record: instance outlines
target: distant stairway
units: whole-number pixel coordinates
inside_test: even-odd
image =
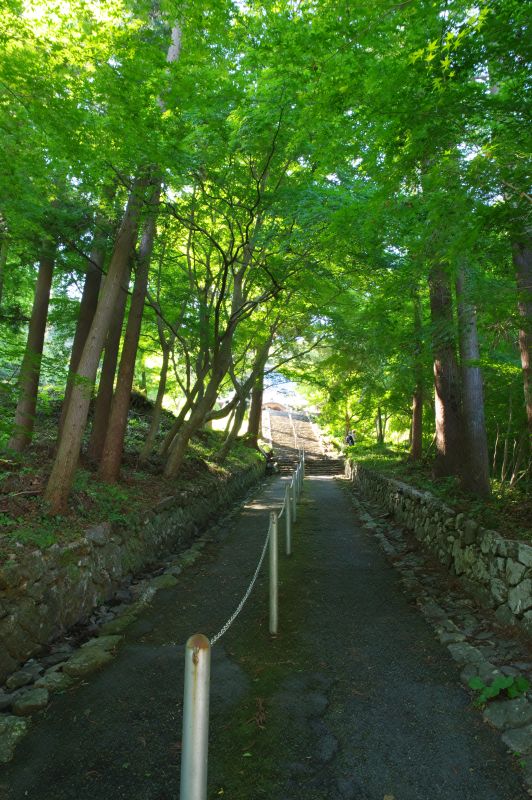
[[[326,456],[319,459],[308,458],[305,462],[305,473],[308,475],[343,475],[344,473],[345,467],[343,458],[335,458]]]
[[[291,473],[297,461],[299,448],[305,450],[305,470],[307,475],[322,475],[327,476],[342,475],[344,471],[344,462],[342,457],[328,455],[320,439],[306,414],[277,411],[269,411],[272,442],[275,455],[281,473]]]

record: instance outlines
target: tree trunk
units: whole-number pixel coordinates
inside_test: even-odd
[[[173,442],[185,420],[187,414],[193,406],[199,390],[199,383],[196,383],[188,397],[186,397],[184,405],[180,410],[171,428],[166,435],[159,449],[159,455],[163,457],[167,455],[171,448]]]
[[[0,243],[0,309],[2,304],[4,282],[5,270],[7,259],[8,249],[9,243],[6,229],[1,225],[0,230],[1,245]]]
[[[95,229],[90,256],[87,265],[86,275],[79,310],[69,367],[69,373],[60,418],[58,440],[60,437],[72,389],[72,377],[76,372],[83,349],[88,336],[97,306],[102,280],[106,251],[111,236],[112,224],[111,219],[101,210],[96,216],[95,223]],[[108,204],[112,204],[117,192],[117,182],[105,186],[103,193],[103,201]]]
[[[384,432],[381,407],[379,405],[378,407],[376,420],[377,440],[377,444],[384,444]]]
[[[188,420],[184,421],[173,441],[164,472],[165,477],[174,477],[178,472],[183,462],[188,444],[193,435],[202,425],[208,412],[213,406],[216,399],[216,392],[213,383],[201,400],[194,407]]]
[[[129,260],[126,271],[106,340],[103,361],[95,404],[91,432],[87,450],[87,456],[94,464],[99,463],[103,452],[114,389],[114,384],[128,296],[128,288],[130,279],[132,259]]]
[[[43,349],[54,266],[55,248],[47,243],[43,248],[39,264],[39,268],[31,316],[29,325],[27,341],[19,376],[19,398],[15,414],[14,429],[8,444],[9,448],[17,452],[22,452],[30,443],[33,431]]]
[[[414,375],[415,385],[412,402],[412,417],[410,451],[410,460],[415,461],[421,460],[422,456],[423,412],[423,372],[422,349],[423,345],[422,336],[422,313],[420,297],[416,290],[414,296]]]
[[[519,333],[519,345],[523,377],[525,404],[529,434],[532,434],[532,381],[530,355],[532,332],[532,245],[529,237],[525,236],[521,241],[514,241],[512,248],[513,260],[516,274],[518,293],[518,306],[521,322]]]
[[[208,414],[215,404],[219,387],[229,368],[232,338],[232,333],[227,335],[218,352],[215,365],[213,362],[210,380],[202,396],[192,409],[189,419],[184,422],[173,440],[164,472],[165,477],[174,477],[178,472],[184,459],[186,450],[189,442],[194,433],[202,426]]]
[[[236,412],[237,408],[233,408],[228,415],[228,417],[226,425],[224,429],[224,434],[227,438],[232,427]]]
[[[264,385],[264,370],[261,370],[253,387],[251,394],[251,399],[248,426],[247,432],[249,437],[249,443],[253,448],[258,448],[258,439],[261,435],[262,409]]]
[[[456,279],[456,288],[458,312],[461,377],[462,381],[463,416],[466,451],[467,470],[463,470],[462,483],[466,489],[481,497],[488,497],[491,492],[490,487],[489,458],[485,422],[482,374],[478,363],[480,355],[477,331],[476,310],[470,300],[465,270],[460,266]]]
[[[431,270],[429,278],[434,368],[436,440],[436,454],[434,473],[436,477],[459,475],[462,461],[462,427],[459,373],[456,354],[451,288],[449,277],[444,268],[436,264]]]
[[[115,393],[113,399],[102,458],[100,463],[99,474],[102,480],[114,483],[119,477],[133,381],[138,344],[139,340],[148,281],[149,268],[156,230],[156,220],[161,186],[159,182],[153,192],[150,202],[151,208],[145,223],[139,253],[134,286],[120,363]]]
[[[146,395],[147,397],[147,380],[146,371],[144,367],[143,367],[141,371],[141,375],[140,388]]]
[[[102,273],[105,257],[105,250],[102,242],[95,242],[90,255],[79,311],[75,334],[72,348],[67,383],[59,423],[58,439],[60,438],[73,385],[73,377],[76,372],[97,306],[102,277]]]
[[[231,429],[222,446],[222,447],[217,455],[217,460],[221,463],[225,460],[237,438],[239,432],[242,425],[247,405],[245,398],[242,398],[237,407]]]
[[[412,397],[412,416],[410,436],[410,450],[409,459],[415,462],[421,460],[422,456],[423,428],[423,388],[417,384]]]
[[[160,374],[158,389],[150,424],[147,436],[139,457],[139,462],[141,465],[146,463],[152,452],[154,443],[159,430],[162,411],[162,406],[166,388],[167,378],[170,356],[170,346],[168,345],[163,348],[163,359]]]
[[[145,185],[145,181],[136,181],[129,198],[120,229],[118,233],[108,271],[94,318],[78,367],[69,405],[65,419],[63,432],[44,497],[49,504],[52,512],[57,513],[65,509],[77,465],[91,397],[102,348],[116,307],[125,273],[134,248],[137,235],[139,217]]]

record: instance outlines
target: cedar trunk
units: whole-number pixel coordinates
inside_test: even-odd
[[[512,247],[513,261],[515,267],[518,292],[518,306],[521,322],[519,333],[519,345],[523,378],[525,406],[529,433],[532,433],[532,382],[530,354],[532,335],[532,243],[527,235],[520,241],[514,242]]]
[[[59,433],[58,438],[60,437],[72,389],[73,377],[76,372],[92,323],[97,306],[101,285],[107,245],[108,245],[111,233],[111,221],[101,212],[96,215],[94,234],[91,251],[88,261],[86,274],[71,354],[68,377],[59,425]],[[111,204],[116,194],[117,186],[115,182],[105,187],[103,194],[104,201]]]
[[[151,201],[153,207],[146,221],[142,237],[134,285],[115,392],[113,399],[104,448],[100,465],[99,474],[104,481],[113,482],[118,479],[120,470],[135,367],[136,356],[140,334],[148,280],[148,275],[156,228],[156,208],[159,201],[160,183],[153,194]]]
[[[433,353],[434,361],[435,411],[436,435],[436,454],[434,473],[436,477],[459,475],[462,461],[462,426],[460,385],[455,342],[451,287],[449,276],[442,266],[437,265],[432,268],[429,277]]]
[[[46,244],[43,249],[39,264],[39,268],[26,346],[19,377],[19,396],[15,416],[13,432],[8,444],[9,448],[21,453],[30,443],[33,431],[43,349],[54,266],[55,250],[50,244]]]
[[[92,427],[86,455],[92,462],[96,463],[100,461],[104,446],[113,396],[115,376],[128,296],[128,289],[131,273],[131,267],[132,259],[129,260],[126,271],[106,340],[103,361],[94,408]]]
[[[0,253],[0,306],[1,308],[3,293],[4,280],[6,261],[7,263],[8,246],[8,242],[7,233],[3,233],[1,236]]]
[[[487,497],[491,494],[490,485],[489,460],[485,419],[482,375],[478,362],[480,357],[476,318],[476,309],[470,300],[466,274],[464,268],[459,268],[456,280],[456,288],[458,311],[460,355],[464,430],[466,446],[466,458],[468,469],[463,471],[461,480],[464,487],[479,497]]]
[[[421,302],[417,290],[414,295],[414,373],[415,385],[412,402],[412,415],[411,436],[410,459],[413,461],[419,461],[422,457],[423,413],[423,373],[422,350],[422,321]]]
[[[107,275],[90,331],[79,364],[64,424],[63,432],[44,497],[49,504],[52,512],[59,512],[65,509],[79,458],[81,443],[86,424],[89,406],[101,352],[116,307],[125,273],[134,248],[137,235],[144,183],[138,180],[132,190],[116,240]]]
[[[85,343],[87,339],[97,306],[99,293],[101,285],[102,273],[105,256],[105,251],[101,244],[95,244],[90,255],[79,311],[75,334],[71,354],[68,378],[60,417],[58,438],[60,437],[64,422],[68,405],[72,391],[73,381]]]

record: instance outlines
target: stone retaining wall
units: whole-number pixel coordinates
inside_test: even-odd
[[[105,522],[91,529],[81,538],[65,546],[55,545],[43,551],[21,549],[21,554],[12,557],[0,567],[0,683],[24,661],[41,650],[43,646],[77,623],[87,618],[94,607],[110,598],[128,574],[133,574],[154,563],[163,556],[183,549],[216,513],[228,507],[264,474],[264,464],[258,463],[226,478],[217,480],[205,498],[191,492],[181,492],[158,503],[151,512],[146,513],[128,528]]]
[[[388,509],[399,523],[414,532],[417,539],[454,575],[459,576],[468,591],[482,604],[496,609],[495,614],[501,624],[518,624],[532,636],[532,547],[522,542],[506,539],[496,532],[482,527],[474,520],[452,509],[428,492],[421,491],[401,482],[387,478],[350,461],[346,465],[346,473],[363,495]]]

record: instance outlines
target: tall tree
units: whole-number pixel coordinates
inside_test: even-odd
[[[133,184],[124,215],[117,237],[105,282],[78,367],[64,424],[62,435],[45,492],[45,499],[50,505],[52,511],[57,512],[65,508],[77,465],[91,397],[101,352],[106,338],[127,267],[136,241],[139,219],[146,183],[146,179],[139,179]]]
[[[8,447],[17,452],[21,452],[30,444],[34,425],[41,364],[54,266],[55,256],[55,245],[49,241],[45,241],[42,246],[32,311],[28,331],[26,346],[19,374],[19,396],[15,416],[13,433],[9,441]]]
[[[461,263],[456,278],[456,290],[458,311],[460,363],[463,407],[464,434],[466,445],[466,455],[467,467],[462,473],[462,481],[465,487],[477,495],[486,497],[490,496],[490,471],[484,411],[484,396],[482,378],[479,362],[480,358],[476,317],[476,310],[471,300],[467,268]]]
[[[136,358],[148,281],[148,274],[156,229],[156,220],[161,188],[160,181],[156,179],[149,202],[150,206],[144,226],[137,262],[134,285],[115,392],[113,399],[99,471],[100,478],[111,483],[118,479],[121,461],[135,367]]]

